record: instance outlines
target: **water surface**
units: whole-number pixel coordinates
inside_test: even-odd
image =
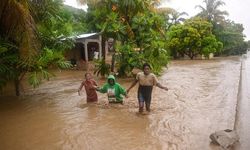
[[[43,83],[40,87],[34,90],[26,87],[24,95],[18,98],[14,96],[1,96],[0,105],[0,149],[9,150],[32,149],[41,149],[52,150],[56,149],[71,150],[166,150],[215,150],[220,148],[210,144],[209,135],[216,130],[228,129],[233,129],[235,120],[235,115],[241,63],[238,57],[232,57],[230,58],[220,58],[212,60],[194,60],[172,61],[168,68],[159,78],[161,83],[168,86],[169,90],[168,92],[158,88],[154,88],[153,92],[152,107],[152,112],[148,115],[137,115],[138,107],[136,96],[137,87],[134,87],[123,105],[106,105],[107,99],[105,94],[98,94],[99,98],[99,104],[86,104],[86,97],[84,91],[78,97],[77,90],[83,77],[84,72],[80,71],[71,71],[57,72],[57,77],[48,82]],[[119,83],[127,88],[132,83],[132,79],[118,79]],[[97,82],[101,85],[106,81],[96,78]]]

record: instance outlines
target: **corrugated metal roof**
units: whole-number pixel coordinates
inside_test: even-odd
[[[67,38],[74,39],[79,39],[86,38],[96,35],[100,34],[98,33],[85,33],[87,34],[82,34],[74,36],[71,36]],[[67,39],[65,38],[61,39],[63,40]]]
[[[88,34],[84,34],[78,35],[72,38],[78,39],[81,38],[85,38],[93,36],[99,34],[97,33],[86,33]]]

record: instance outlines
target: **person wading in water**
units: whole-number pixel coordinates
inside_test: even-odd
[[[115,77],[113,75],[109,75],[107,80],[107,84],[106,82],[101,88],[96,88],[96,90],[102,93],[107,93],[109,103],[118,103],[123,104],[123,99],[122,95],[125,95],[123,96],[127,97],[127,95],[126,91],[120,84],[116,82]]]
[[[149,64],[147,63],[146,62],[143,66],[143,72],[139,72],[136,76],[136,77],[135,81],[132,84],[127,90],[127,93],[129,93],[130,89],[134,87],[137,83],[138,81],[139,83],[138,94],[139,112],[140,113],[142,113],[144,108],[144,102],[146,106],[146,111],[150,112],[151,97],[153,88],[153,86],[156,86],[167,91],[168,91],[168,88],[160,84],[155,74],[151,73],[151,68]]]
[[[96,89],[97,85],[96,81],[93,79],[92,78],[90,73],[86,73],[85,76],[85,81],[82,81],[82,82],[78,90],[78,93],[80,97],[80,92],[82,89],[84,85],[87,97],[87,101],[88,103],[91,102],[97,102],[98,100]]]

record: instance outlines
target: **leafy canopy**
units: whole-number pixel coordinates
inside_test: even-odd
[[[185,21],[184,24],[181,24],[174,26],[171,27],[169,32],[168,33],[168,46],[171,51],[176,51],[182,55],[185,55],[189,56],[192,60],[195,56],[200,55],[205,55],[207,58],[211,52],[212,53],[219,51],[222,47],[222,43],[215,39],[217,38],[212,34],[212,24],[200,18],[193,18]]]
[[[113,38],[117,41],[116,50],[118,56],[116,57],[118,70],[120,76],[130,75],[129,74],[133,68],[137,67],[141,68],[140,65],[144,62],[149,62],[153,67],[153,71],[158,74],[161,70],[162,66],[165,66],[168,62],[168,54],[166,50],[165,36],[166,28],[166,21],[163,16],[159,15],[156,11],[156,1],[150,0],[145,1],[139,0],[130,0],[122,1],[109,0],[105,1],[101,1],[94,5],[89,4],[87,17],[91,27],[91,30],[97,32],[102,31],[104,38]],[[129,57],[134,56],[131,58]]]
[[[72,46],[72,41],[66,40],[62,41],[61,39],[71,34],[74,30],[73,25],[69,22],[74,19],[72,16],[63,9],[63,5],[61,0],[44,0],[40,1],[32,0],[22,0],[18,1],[12,0],[5,0],[0,2],[0,63],[1,61],[0,70],[0,88],[4,87],[8,81],[15,81],[16,95],[20,95],[19,86],[20,82],[27,73],[28,77],[28,81],[33,87],[37,87],[41,83],[42,79],[49,79],[52,75],[47,71],[51,67],[67,68],[71,67],[70,63],[64,60],[63,51]]]

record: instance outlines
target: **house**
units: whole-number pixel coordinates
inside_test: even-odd
[[[106,40],[108,41],[103,41],[101,33],[89,33],[85,34],[82,34],[77,36],[71,37],[69,37],[75,40],[75,47],[74,47],[66,53],[66,59],[71,61],[71,63],[77,67],[79,69],[89,70],[89,69],[93,63],[88,63],[96,59],[107,58],[107,54],[111,52],[113,47],[113,40],[111,39]]]

